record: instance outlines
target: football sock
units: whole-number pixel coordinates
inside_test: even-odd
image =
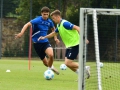
[[[48,70],[51,70],[51,67],[48,67]]]
[[[52,64],[51,69],[54,69],[54,66]]]

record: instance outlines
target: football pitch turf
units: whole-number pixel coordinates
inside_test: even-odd
[[[45,80],[44,76],[43,75],[45,70],[47,70],[47,66],[46,68],[41,61],[37,59],[33,60],[32,58],[31,63],[30,71],[28,68],[28,59],[22,58],[3,58],[1,59],[0,60],[0,90],[78,90],[78,82],[75,81],[79,78],[78,77],[77,74],[73,72],[69,69],[67,67],[67,70],[60,70],[60,65],[65,62],[63,61],[54,61],[54,66],[59,70],[60,74],[61,75],[55,75],[53,79],[54,80]],[[120,85],[119,87],[120,81],[120,76],[119,78],[120,72],[120,63],[104,63],[104,65],[102,69],[101,67],[102,85],[102,90],[120,90]],[[85,90],[98,90],[97,81],[96,63],[94,62],[87,62],[87,65],[90,65],[91,69],[91,75],[90,79],[87,79],[86,82],[86,86]],[[5,71],[9,69],[12,72],[7,72]]]
[[[45,70],[47,70],[47,67],[44,66],[42,62],[43,61],[36,60],[32,60],[31,63],[31,67],[29,71],[28,66],[28,62],[27,58],[26,60],[23,59],[19,60],[5,59],[1,59],[0,62],[0,90],[77,90],[78,86],[78,83],[74,81],[77,80],[77,74],[76,74],[69,69],[67,68],[68,69],[64,71],[59,69],[60,64],[65,63],[62,61],[54,61],[54,66],[59,70],[60,74],[61,75],[55,75],[53,79],[54,80],[45,80],[45,79],[43,75]],[[12,72],[6,72],[6,71],[8,69]]]

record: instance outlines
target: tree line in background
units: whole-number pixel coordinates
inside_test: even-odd
[[[16,23],[20,23],[24,25],[24,24],[37,16],[41,15],[40,14],[40,11],[43,6],[48,6],[51,10],[52,11],[56,9],[59,9],[62,13],[62,17],[73,23],[77,25],[79,25],[79,17],[80,7],[87,8],[109,8],[114,9],[118,8],[118,10],[120,6],[119,2],[120,0],[3,0],[3,4],[4,8],[3,13],[3,17],[7,17],[10,14],[14,14],[17,19]],[[120,24],[119,26],[120,18],[115,18],[117,17],[115,15],[114,17],[108,16],[98,16],[99,33],[100,45],[101,47],[102,45],[102,43],[106,42],[106,41],[110,41],[114,39],[116,35],[115,31],[116,27],[116,23],[118,23],[118,31],[120,28]],[[92,18],[90,15],[88,23],[89,25],[89,32],[91,32],[93,31],[92,22]],[[28,34],[27,32],[25,36],[25,45],[23,46],[28,46]],[[104,55],[104,49],[108,46],[104,46],[104,48],[101,48],[103,52],[102,52]],[[105,36],[107,35],[109,37],[103,38],[101,37]],[[120,32],[116,33],[119,34],[120,34]],[[118,19],[118,22],[116,22],[117,20]],[[110,25],[109,27],[107,26]],[[103,29],[104,27],[104,31]],[[119,36],[118,37],[119,39]],[[109,43],[111,42],[108,42]]]
[[[3,0],[3,17],[7,17],[9,13],[14,14],[16,14],[16,16],[19,22],[20,22],[24,23],[29,21],[30,19],[30,13],[32,16],[32,18],[31,19],[39,15],[40,15],[40,11],[43,6],[48,6],[51,10],[52,11],[56,9],[59,9],[62,13],[63,18],[70,20],[70,21],[73,20],[72,17],[77,19],[72,22],[75,22],[77,25],[79,22],[79,11],[80,7],[89,8],[119,8],[119,2],[120,0],[108,0],[110,1],[106,0]],[[32,14],[30,11],[30,9],[32,9]],[[30,8],[31,6],[32,4],[32,8]],[[1,5],[1,1],[0,3]]]

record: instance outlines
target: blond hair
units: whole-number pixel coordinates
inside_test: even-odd
[[[56,15],[61,16],[61,12],[58,10],[53,11],[50,15],[51,16]]]

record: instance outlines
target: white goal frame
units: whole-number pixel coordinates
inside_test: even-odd
[[[93,22],[94,34],[95,50],[96,61],[97,67],[97,72],[98,86],[98,90],[102,90],[101,77],[100,67],[99,64],[100,60],[99,49],[98,32],[97,21],[97,15],[120,15],[120,9],[107,9],[101,8],[103,9],[99,8],[80,8],[80,18],[79,20],[80,24],[79,22],[80,30],[80,37],[79,52],[79,70],[78,79],[79,77],[78,82],[78,90],[85,90],[84,86],[85,82],[84,76],[85,76],[83,72],[85,71],[83,67],[85,67],[86,59],[86,46],[85,41],[87,38],[87,15],[92,15],[93,17]]]

